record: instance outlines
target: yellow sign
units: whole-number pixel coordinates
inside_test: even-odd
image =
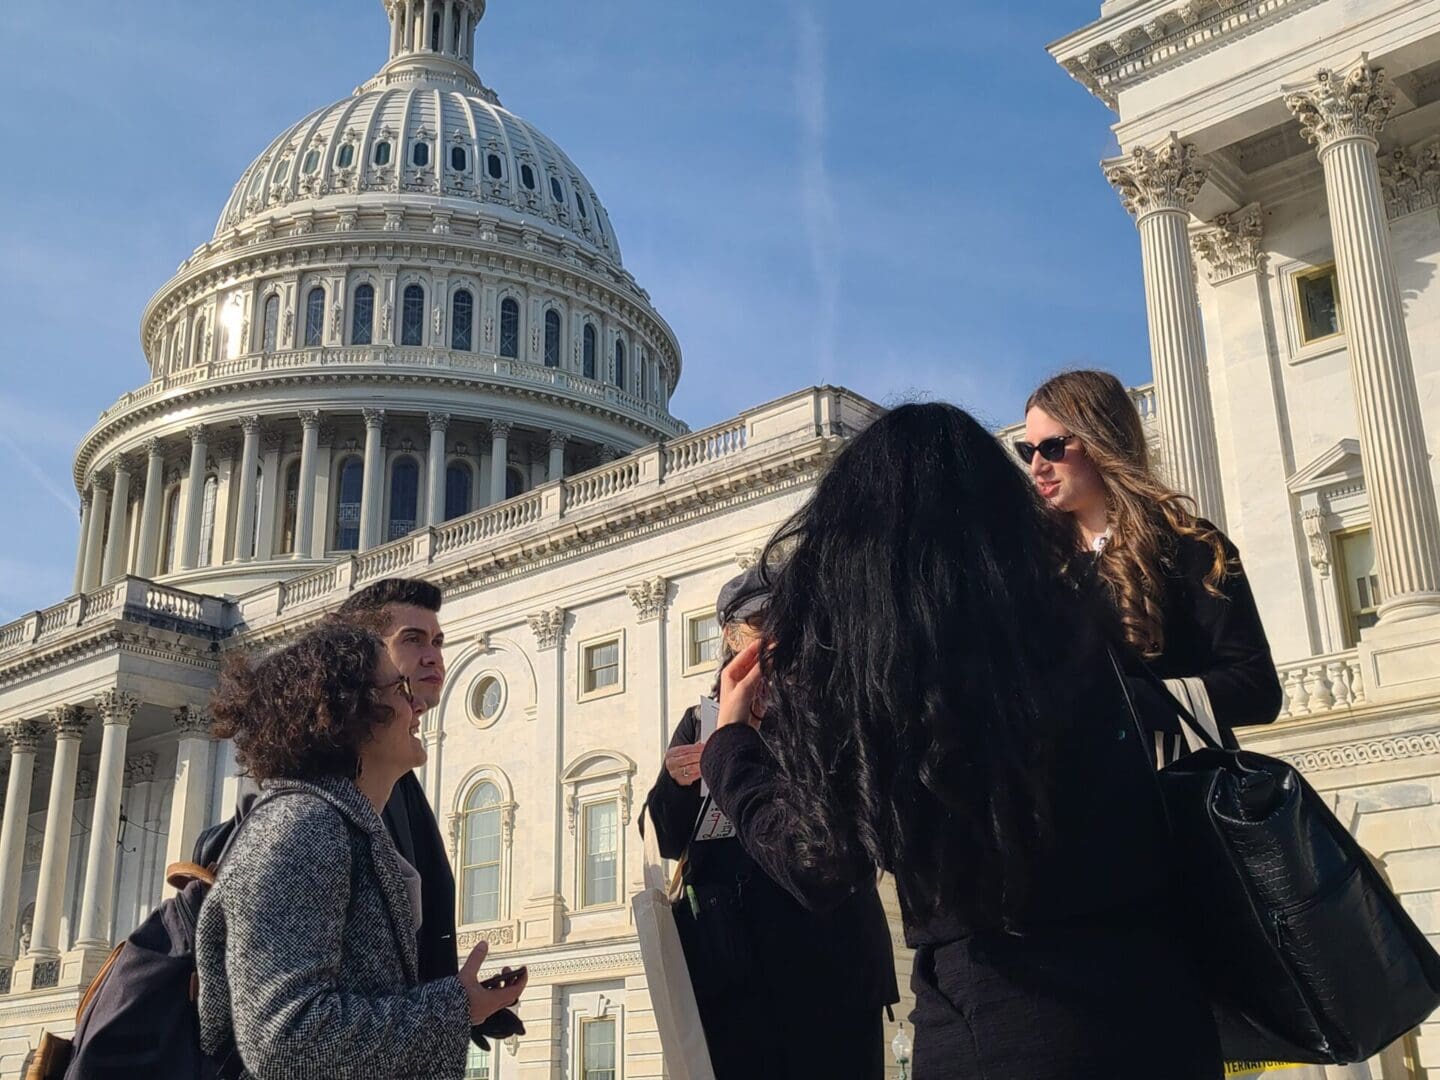
[[[1245,1078],[1260,1077],[1272,1072],[1287,1071],[1306,1068],[1305,1064],[1261,1061],[1232,1061],[1226,1063],[1224,1074],[1225,1078]]]

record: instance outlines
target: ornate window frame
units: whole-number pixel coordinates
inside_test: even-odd
[[[626,877],[628,832],[632,817],[636,763],[625,754],[614,750],[597,749],[582,753],[567,766],[560,776],[568,832],[571,838],[570,851],[571,871],[569,877],[574,911],[586,913],[617,910],[628,904]],[[613,902],[585,905],[584,900],[585,841],[583,825],[586,808],[609,802],[616,802],[618,815],[616,854],[616,897]]]
[[[509,703],[509,686],[502,672],[494,668],[486,668],[476,674],[470,683],[465,700],[466,717],[473,726],[480,730],[486,730],[498,723]],[[481,683],[493,679],[499,684],[501,691],[501,700],[494,716],[488,719],[484,717],[476,703]]]
[[[1332,538],[1338,533],[1371,526],[1371,513],[1358,440],[1345,437],[1289,477],[1287,486],[1298,507],[1298,514],[1308,556],[1310,585],[1314,597],[1322,655],[1345,650],[1348,632],[1343,584],[1332,571],[1337,558]]]
[[[1333,252],[1314,252],[1309,258],[1289,260],[1275,267],[1275,279],[1278,292],[1278,307],[1283,314],[1288,364],[1296,365],[1347,350],[1348,336],[1344,327],[1344,312],[1340,313],[1341,329],[1338,333],[1307,342],[1304,338],[1300,307],[1299,278],[1334,264]]]
[[[472,769],[457,787],[448,821],[448,838],[451,863],[457,872],[456,892],[457,948],[469,948],[483,939],[493,945],[513,945],[518,938],[518,927],[513,918],[512,902],[514,821],[517,805],[512,782],[500,766],[486,764]],[[463,882],[463,866],[460,855],[465,815],[465,806],[475,788],[485,781],[494,784],[500,792],[500,802],[493,808],[500,811],[501,829],[500,876],[498,918],[490,922],[464,923]]]

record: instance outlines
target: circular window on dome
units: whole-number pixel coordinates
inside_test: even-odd
[[[374,164],[378,166],[385,166],[389,164],[391,159],[391,145],[389,141],[381,141],[376,144],[374,152]]]
[[[354,159],[354,145],[346,142],[339,150],[337,157],[337,166],[341,168],[348,168],[352,166]]]
[[[551,176],[550,181],[551,194],[555,202],[564,203],[564,190],[558,178]]]
[[[481,727],[489,727],[495,723],[503,711],[507,697],[505,684],[497,673],[489,672],[482,675],[477,679],[471,692],[469,705],[472,722]]]
[[[521,175],[522,183],[527,190],[534,191],[536,187],[536,180],[533,168],[527,164],[522,164],[521,169]]]
[[[307,174],[313,173],[318,166],[320,159],[320,155],[318,149],[311,149],[306,155],[303,162],[303,171]]]

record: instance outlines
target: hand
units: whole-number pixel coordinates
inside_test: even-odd
[[[489,952],[488,942],[480,941],[473,949],[459,973],[459,979],[466,992],[469,1004],[471,1026],[479,1025],[500,1010],[513,1007],[518,1001],[528,982],[528,972],[521,972],[517,979],[495,989],[488,989],[480,985],[479,970]],[[507,967],[500,972],[502,977],[510,975],[511,969]]]
[[[762,642],[756,641],[745,648],[725,667],[720,676],[720,704],[717,728],[737,723],[746,723],[758,730],[763,716],[761,705],[763,686],[762,670],[759,661]]]
[[[673,780],[681,786],[690,786],[700,781],[700,759],[705,743],[674,747],[667,750],[664,761],[666,770]]]

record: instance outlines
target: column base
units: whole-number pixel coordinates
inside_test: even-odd
[[[566,906],[563,897],[556,893],[528,899],[523,906],[520,917],[520,936],[523,943],[529,945],[558,944],[563,940]]]
[[[1363,632],[1357,649],[1367,703],[1386,703],[1440,695],[1440,613],[1418,613],[1408,618],[1384,618],[1375,626]]]
[[[60,986],[88,988],[113,951],[113,946],[102,943],[93,945],[80,945],[63,955],[61,962],[60,975]]]
[[[37,990],[53,989],[60,986],[61,960],[58,953],[53,957],[28,954],[17,961],[12,972],[11,988],[13,993],[22,993]]]

